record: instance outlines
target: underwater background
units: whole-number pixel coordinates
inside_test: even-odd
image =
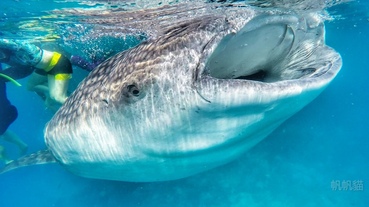
[[[326,22],[326,43],[341,54],[343,61],[343,66],[337,77],[317,99],[288,120],[263,141],[235,161],[215,169],[180,180],[154,183],[135,183],[87,179],[73,175],[57,164],[33,166],[19,169],[0,175],[0,207],[14,206],[18,207],[29,206],[97,206],[258,206],[325,206],[346,207],[351,206],[364,207],[369,206],[369,40],[369,1],[354,1],[327,9],[336,19]],[[14,131],[29,145],[29,152],[33,152],[44,148],[43,131],[45,123],[52,117],[53,113],[46,109],[41,99],[34,94],[27,91],[25,87],[17,87],[11,84],[7,84],[8,99],[18,108],[19,117],[9,128]],[[51,31],[41,29],[32,21],[44,13],[40,12],[66,7],[91,7],[97,4],[80,4],[76,1],[59,1],[9,0],[0,0],[0,36],[22,38],[30,34],[16,32],[17,22],[24,18],[31,33],[37,30],[41,36],[48,36]],[[113,50],[128,49],[139,42],[140,37],[125,38],[126,43]],[[6,146],[9,156],[15,159],[18,155],[18,148],[1,140],[0,145]],[[88,72],[75,68],[74,83],[75,86]],[[57,24],[60,20],[50,15],[49,24]],[[107,38],[105,47],[114,47]],[[27,80],[19,80],[24,86]],[[71,40],[65,44],[75,44]]]

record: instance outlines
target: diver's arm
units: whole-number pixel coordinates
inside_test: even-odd
[[[12,65],[12,66],[1,71],[1,73],[12,78],[18,80],[16,79],[21,79],[26,77],[30,75],[34,70],[34,68],[29,66],[25,66],[17,64],[18,65]],[[8,81],[7,79],[6,81]]]

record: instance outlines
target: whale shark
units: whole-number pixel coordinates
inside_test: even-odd
[[[2,173],[20,167],[36,164],[58,163],[71,172],[82,177],[135,182],[149,182],[181,179],[220,166],[237,158],[268,136],[280,125],[312,101],[323,91],[339,72],[342,62],[340,54],[325,44],[325,34],[324,19],[314,12],[306,12],[300,13],[284,10],[257,9],[252,7],[240,7],[234,8],[218,6],[211,8],[217,12],[209,13],[202,13],[196,16],[183,18],[165,26],[161,32],[135,47],[117,54],[99,65],[84,79],[47,124],[44,131],[46,149],[11,162],[2,169]]]

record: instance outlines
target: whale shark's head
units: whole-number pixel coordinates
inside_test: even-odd
[[[249,17],[241,20],[220,15],[208,15],[181,22],[168,28],[160,35],[147,41],[132,49],[120,53],[101,64],[85,79],[48,124],[45,130],[45,139],[48,147],[58,161],[71,171],[84,177],[130,181],[157,181],[179,179],[218,166],[232,160],[262,140],[283,122],[315,98],[337,74],[341,66],[340,55],[324,44],[324,24],[313,16],[300,16],[292,14],[257,14],[250,12]]]

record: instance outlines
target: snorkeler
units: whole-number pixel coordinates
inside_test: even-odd
[[[72,66],[70,60],[65,56],[59,53],[41,49],[35,45],[23,41],[3,39],[0,39],[0,49],[5,57],[3,62],[11,66],[15,64],[27,66],[33,69],[33,73],[32,73],[27,86],[28,90],[35,92],[43,98],[47,104],[48,101],[52,101],[63,104],[67,98],[67,92],[69,81],[72,76]]]
[[[10,81],[14,81],[10,76],[10,74],[13,74],[15,69],[22,72],[16,74],[18,75],[12,77],[17,78],[22,78],[28,75],[30,71],[25,68],[17,68],[7,69],[3,71],[0,62],[0,138],[4,140],[12,143],[18,146],[21,155],[25,154],[28,148],[27,144],[22,141],[17,135],[8,129],[11,123],[15,121],[18,115],[16,107],[11,104],[7,97],[6,90],[6,82]],[[0,145],[0,160],[7,163],[11,161],[7,156],[4,147]],[[3,56],[0,56],[0,61]]]

